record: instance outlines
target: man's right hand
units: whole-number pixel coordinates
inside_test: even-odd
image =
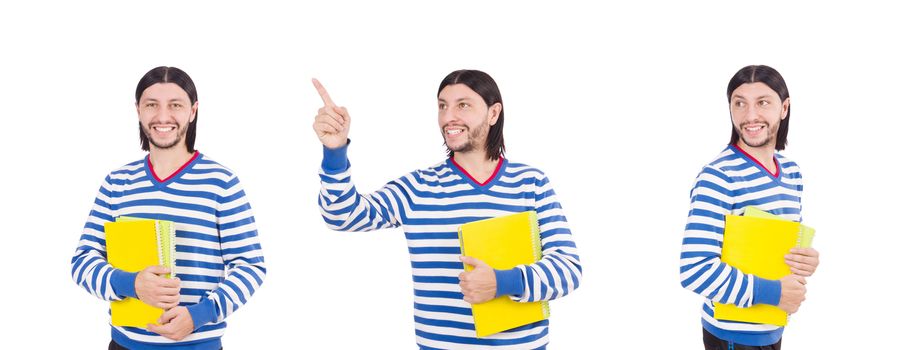
[[[333,149],[339,148],[347,144],[348,135],[350,127],[350,117],[345,107],[337,107],[331,99],[328,93],[321,83],[316,79],[312,79],[313,84],[320,96],[325,106],[320,108],[313,124],[313,128],[317,136],[323,145],[328,148]]]
[[[806,282],[805,278],[797,275],[791,274],[780,279],[781,287],[781,295],[778,307],[789,314],[795,313],[799,308],[801,304],[805,299],[806,288],[805,286]]]
[[[138,273],[135,282],[135,290],[138,298],[146,304],[166,310],[178,306],[180,293],[180,280],[177,278],[167,278],[162,276],[171,272],[168,268],[158,265],[148,267]]]

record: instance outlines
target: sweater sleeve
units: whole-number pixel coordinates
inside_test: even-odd
[[[508,295],[513,300],[521,302],[547,301],[565,296],[579,287],[582,277],[582,268],[576,246],[563,211],[547,178],[543,176],[537,179],[536,188],[535,207],[539,224],[543,258],[535,263],[527,265],[520,265],[511,270],[496,271],[497,285],[497,295]]]
[[[266,268],[253,213],[244,191],[237,177],[233,176],[227,184],[224,193],[219,199],[216,215],[220,241],[221,252],[225,268],[225,276],[215,289],[209,292],[196,304],[187,306],[197,329],[210,322],[220,322],[248,302],[250,298],[262,284],[266,274]]]
[[[390,182],[377,192],[370,194],[360,194],[352,182],[350,176],[350,166],[347,156],[347,145],[337,149],[323,148],[324,156],[320,172],[321,188],[319,195],[319,204],[322,217],[329,228],[338,231],[370,231],[384,228],[397,227],[401,225],[400,210],[401,186],[396,182]]]
[[[99,190],[82,232],[77,248],[71,260],[71,274],[73,281],[95,297],[107,301],[121,300],[127,297],[136,297],[134,285],[136,273],[129,273],[115,268],[107,262],[106,241],[104,224],[114,220],[114,214],[110,204],[111,188],[111,177],[107,175]]]
[[[751,274],[747,274],[721,261],[721,252],[723,240],[725,215],[730,213],[735,200],[728,177],[716,169],[708,166],[700,173],[692,190],[690,208],[682,242],[682,249],[680,257],[680,280],[683,287],[715,302],[735,305],[739,307],[747,307],[757,304],[778,305],[781,291],[780,281],[764,279]]]

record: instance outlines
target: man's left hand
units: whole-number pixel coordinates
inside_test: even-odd
[[[471,257],[462,256],[460,261],[475,268],[473,270],[463,272],[459,275],[460,285],[465,301],[471,304],[477,304],[486,302],[495,298],[497,287],[494,269],[478,259]]]
[[[183,306],[179,306],[168,310],[162,315],[158,322],[161,325],[152,324],[148,324],[148,331],[156,333],[170,339],[178,341],[183,339],[194,331],[194,326],[193,320],[187,308]]]
[[[792,273],[804,277],[808,277],[813,275],[819,263],[819,253],[813,248],[792,248],[789,254],[785,255],[785,261],[790,268]]]

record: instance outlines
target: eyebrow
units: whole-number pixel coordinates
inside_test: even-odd
[[[472,98],[468,97],[464,97],[456,100],[455,102],[468,101],[472,100]],[[447,103],[447,101],[441,98],[438,98],[439,103],[440,102]]]
[[[168,100],[168,102],[188,102],[187,100],[179,98],[175,98]],[[148,102],[150,101],[154,102],[158,102],[160,101],[154,98],[147,98],[140,101],[144,102]]]
[[[762,95],[757,97],[753,100],[759,100],[767,98],[771,98],[773,96],[767,95]],[[744,96],[740,95],[735,95],[732,97],[732,101],[734,99],[741,99],[745,100],[746,99]]]

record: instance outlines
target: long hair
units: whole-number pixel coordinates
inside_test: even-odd
[[[441,82],[437,93],[437,97],[446,86],[456,84],[463,84],[475,92],[482,97],[487,106],[491,106],[497,103],[502,104],[502,108],[495,124],[490,127],[488,134],[486,145],[487,157],[491,160],[497,160],[504,155],[505,149],[503,136],[504,114],[504,106],[498,86],[491,76],[479,70],[457,70],[447,75]],[[447,153],[449,157],[453,157],[455,152],[448,148]]]
[[[729,104],[731,99],[732,93],[740,86],[744,84],[759,82],[763,83],[776,92],[782,102],[787,100],[789,93],[784,79],[777,70],[765,65],[749,65],[739,70],[730,80],[727,89],[727,96]],[[777,135],[775,150],[782,150],[786,147],[790,118],[790,107],[788,106],[786,117],[780,123]],[[730,145],[736,144],[741,139],[731,122],[731,134]]]
[[[158,83],[174,83],[183,89],[187,93],[192,107],[197,100],[197,91],[194,83],[188,74],[176,67],[171,67],[161,66],[152,69],[145,74],[139,81],[136,90],[135,96],[136,104],[138,103],[144,91],[149,87]],[[186,144],[188,152],[195,152],[194,146],[196,137],[197,120],[199,119],[196,112],[194,120],[189,123],[186,135]],[[141,149],[145,151],[149,151],[149,139],[145,134],[139,121],[139,133]]]

